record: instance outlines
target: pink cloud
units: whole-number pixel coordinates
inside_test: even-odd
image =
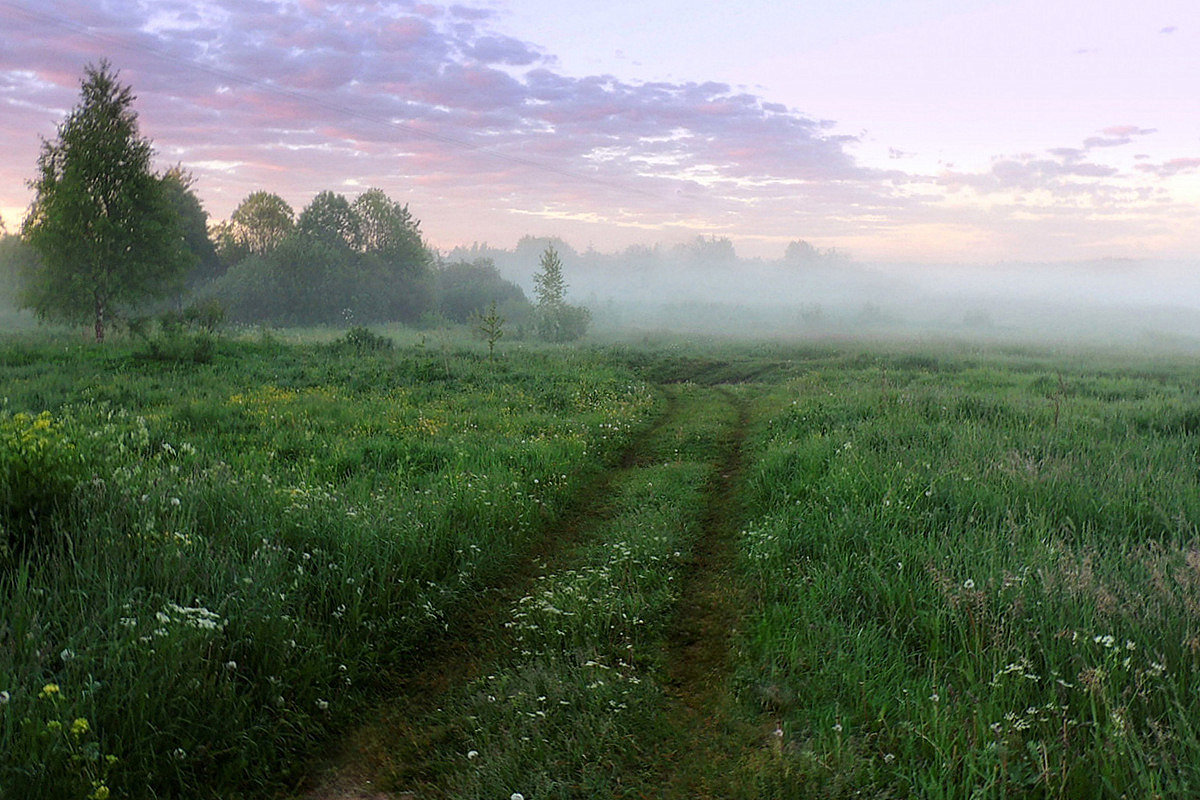
[[[1162,178],[1171,177],[1178,174],[1192,172],[1200,168],[1200,158],[1189,157],[1172,159],[1160,164],[1138,164],[1135,168],[1144,172],[1150,173]]]
[[[1079,146],[997,159],[981,173],[951,171],[936,177],[866,167],[852,154],[859,138],[836,134],[830,122],[716,81],[630,82],[607,75],[576,77],[562,73],[540,47],[491,30],[494,11],[464,6],[399,3],[154,0],[65,0],[49,12],[4,20],[0,34],[0,206],[26,203],[23,186],[36,160],[37,134],[52,136],[63,109],[73,106],[83,65],[108,55],[134,89],[143,130],[154,139],[164,163],[198,163],[199,188],[215,218],[227,215],[239,199],[258,187],[278,191],[299,207],[321,188],[339,190],[344,180],[385,187],[430,221],[457,208],[486,209],[500,215],[546,208],[568,208],[648,224],[687,225],[699,218],[730,226],[750,217],[767,230],[886,233],[908,223],[929,224],[948,212],[937,204],[947,191],[1084,193],[1116,203],[1115,168],[1089,160],[1089,149],[1118,146],[1154,130],[1128,125],[1110,126]],[[1142,172],[1196,169],[1181,158]],[[984,224],[985,217],[958,210],[956,224]]]

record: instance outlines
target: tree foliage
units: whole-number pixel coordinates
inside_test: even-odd
[[[24,302],[42,317],[74,322],[91,319],[97,341],[103,341],[107,317],[119,308],[177,289],[190,260],[184,236],[161,179],[151,170],[152,145],[139,134],[131,87],[119,84],[117,74],[105,61],[85,69],[79,102],[59,127],[55,141],[43,141],[35,179],[30,184],[36,194],[21,233],[39,255],[38,267],[25,288]]]
[[[562,262],[554,246],[549,244],[541,255],[539,272],[534,276],[535,292],[537,303],[537,331],[539,338],[551,342],[568,342],[582,338],[592,318],[587,308],[569,305],[565,301],[566,285],[562,269]]]
[[[349,201],[342,195],[329,191],[324,191],[319,193],[301,213],[297,221],[296,228],[299,233],[315,238],[328,245],[350,248],[358,244],[360,221]]]
[[[534,277],[536,302],[539,308],[545,309],[558,306],[565,302],[565,292],[566,286],[562,270],[562,262],[555,248],[551,244],[543,251],[540,261],[540,270]]]
[[[427,249],[419,231],[419,222],[413,218],[407,207],[391,199],[381,189],[373,188],[360,195],[353,203],[353,210],[357,218],[357,232],[356,249],[363,253],[373,253],[393,262],[427,266],[429,258]]]
[[[228,252],[241,245],[246,256],[234,263],[213,290],[228,306],[232,318],[244,321],[268,320],[285,323],[329,323],[391,321],[413,321],[432,305],[431,257],[420,236],[418,222],[410,215],[406,207],[389,199],[381,190],[372,189],[352,202],[331,191],[320,192],[278,242],[257,252],[241,244],[250,241],[236,231],[257,215],[255,209],[276,209],[271,216],[279,223],[284,219],[282,200],[265,192],[256,192],[238,209],[250,208],[240,219],[230,219],[232,231],[223,234],[233,243]]]
[[[528,306],[528,301],[520,287],[502,277],[492,262],[487,259],[478,259],[472,262],[457,262],[448,264],[436,270],[435,291],[438,312],[447,319],[459,323],[466,323],[475,315],[482,313],[489,304],[514,307]]]
[[[264,191],[256,191],[247,196],[233,212],[225,233],[227,240],[222,243],[227,251],[227,259],[239,255],[263,255],[278,247],[295,227],[294,212],[290,205],[277,194]]]
[[[487,343],[489,350],[489,361],[494,361],[494,353],[496,344],[504,337],[504,330],[505,318],[498,313],[496,301],[492,301],[488,307],[487,312],[476,314],[473,318],[475,333]]]
[[[37,265],[36,255],[30,246],[17,235],[0,233],[0,306],[16,306],[20,300],[22,287],[30,277],[36,273]]]
[[[208,215],[194,191],[195,177],[181,166],[177,165],[167,170],[161,177],[166,198],[177,216],[186,249],[192,256],[192,266],[186,276],[186,284],[191,287],[219,277],[223,270],[214,245],[208,234]]]

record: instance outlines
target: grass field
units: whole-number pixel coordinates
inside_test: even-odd
[[[332,335],[219,340],[205,361],[152,358],[130,343],[97,347],[39,334],[0,343],[0,797],[362,797],[367,790],[408,797],[1179,797],[1197,793],[1200,703],[1193,676],[1200,658],[1200,451],[1200,368],[1183,357],[880,343],[645,345],[580,350],[506,346],[492,364],[478,344],[407,335],[399,347],[377,349]]]

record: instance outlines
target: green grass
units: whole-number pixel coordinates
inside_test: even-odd
[[[387,331],[396,348],[362,352],[338,343],[341,331],[257,332],[216,341],[207,361],[151,357],[133,342],[83,346],[77,333],[13,335],[0,344],[0,797],[263,797],[299,780],[312,753],[355,724],[393,672],[405,673],[447,628],[493,598],[605,470],[616,470],[601,516],[509,612],[499,658],[467,687],[453,687],[431,719],[418,771],[392,774],[395,788],[425,781],[452,797],[652,797],[665,769],[685,768],[687,742],[670,725],[665,641],[734,414],[730,390],[754,407],[738,507],[747,509],[733,576],[743,598],[731,659],[744,729],[768,732],[727,777],[758,797],[1180,797],[1200,792],[1200,492],[1200,368],[1183,356],[941,343],[660,343],[581,350],[509,345],[492,365],[482,345],[439,333]],[[618,457],[662,413],[669,419],[636,448],[638,462],[618,468]],[[695,384],[739,384],[724,392]]]
[[[636,796],[638,792],[655,793],[652,750],[670,731],[665,728],[662,660],[664,639],[678,596],[679,580],[696,537],[715,455],[732,422],[730,403],[713,390],[687,386],[672,391],[676,408],[643,451],[641,463],[621,473],[613,486],[609,512],[590,529],[568,567],[541,576],[530,593],[513,603],[506,622],[508,645],[486,674],[446,701],[424,726],[448,732],[423,770],[443,776],[438,787],[427,787],[442,796],[458,798],[508,797],[516,791],[526,797],[573,798]],[[402,774],[391,779],[397,790],[413,789],[412,779]]]
[[[989,360],[887,358],[856,367],[818,365],[764,397],[750,477],[750,506],[757,509],[742,539],[742,573],[755,605],[742,639],[741,696],[778,725],[778,743],[750,768],[762,796],[990,797],[1189,796],[1197,791],[1198,700],[1194,675],[1200,663],[1200,549],[1195,416],[1200,407],[1196,368],[1162,363],[1124,369],[1094,362],[1056,369],[1003,355]]]
[[[431,353],[419,347],[353,358],[327,346],[224,342],[214,364],[163,364],[121,347],[11,346],[1,354],[7,399],[0,423],[0,490],[8,548],[0,575],[0,716],[0,785],[10,797],[233,796],[287,778],[292,765],[358,708],[360,691],[381,681],[380,671],[420,657],[421,645],[482,587],[504,580],[508,568],[562,509],[580,483],[618,453],[654,406],[650,391],[624,371],[585,354],[512,353],[492,367],[472,349]],[[58,482],[24,480],[32,471]]]

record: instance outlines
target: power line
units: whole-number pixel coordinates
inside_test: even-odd
[[[498,152],[488,147],[455,137],[424,130],[411,125],[353,109],[300,91],[279,86],[267,80],[254,78],[180,57],[159,48],[143,45],[93,31],[91,27],[60,16],[32,10],[10,0],[0,0],[0,5],[37,22],[73,32],[114,47],[147,54],[182,67],[207,74],[231,83],[236,83],[350,117],[392,128],[412,136],[471,151],[500,161],[629,193],[657,199],[657,195],[642,189],[559,167],[532,159]]]

